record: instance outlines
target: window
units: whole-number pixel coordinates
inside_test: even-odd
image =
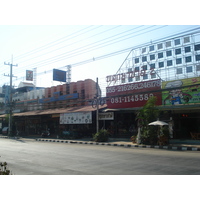
[[[142,53],[145,53],[146,51],[146,47],[142,48]]]
[[[158,58],[163,58],[163,52],[159,53],[158,54]]]
[[[166,55],[167,57],[172,56],[172,51],[170,50],[168,51],[166,51]]]
[[[155,54],[151,55],[150,56],[150,60],[155,60]]]
[[[174,44],[177,45],[181,44],[180,43],[180,39],[176,39],[175,41],[174,39]]]
[[[139,72],[139,67],[135,67],[135,72]]]
[[[193,71],[192,66],[188,66],[187,68],[186,66],[186,72],[189,73]]]
[[[158,65],[159,63],[159,68],[165,67],[164,66],[164,62],[159,62]]]
[[[176,60],[176,64],[181,64],[182,62],[182,58],[177,58]]]
[[[200,44],[194,46],[195,51],[196,51],[200,50]]]
[[[192,61],[192,60],[191,56],[187,56],[186,58],[185,56],[185,62],[187,63]]]
[[[132,77],[128,77],[128,82],[132,82],[133,80],[133,78]]]
[[[156,78],[156,73],[152,73],[154,74],[151,74],[151,79]]]
[[[158,50],[159,49],[162,49],[163,48],[163,44],[161,43],[157,45]]]
[[[128,68],[128,72],[132,72],[132,68]]]
[[[172,66],[172,60],[167,60],[167,66]]]
[[[154,45],[150,46],[149,47],[149,51],[153,51],[154,49]]]
[[[83,90],[85,89],[81,90],[81,97],[79,98],[84,99],[85,99],[85,90]]]
[[[147,60],[147,56],[143,56],[142,58],[142,62],[148,61]]]
[[[155,69],[155,63],[151,63],[153,64],[150,64],[150,69]]]
[[[191,52],[191,48],[192,47],[189,46],[185,47],[185,53]]]
[[[144,65],[140,68],[143,70],[147,70],[147,65]]]
[[[196,62],[197,61],[199,61],[200,59],[200,55],[195,55]]]
[[[197,65],[196,66],[196,71],[200,71],[200,64],[199,64]]]
[[[144,74],[143,76],[143,80],[148,79],[148,74]]]
[[[171,47],[171,41],[167,41],[169,42],[166,42],[166,47]]]
[[[135,79],[137,81],[141,80],[140,79],[140,76],[136,76]]]
[[[188,36],[189,37],[184,37],[184,43],[186,43],[190,42],[190,37]]]
[[[135,58],[135,63],[139,63],[139,58]]]
[[[177,49],[175,49],[175,55],[181,54],[181,48]]]
[[[177,68],[177,74],[182,74],[182,68]]]

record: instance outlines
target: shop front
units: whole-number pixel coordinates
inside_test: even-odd
[[[132,124],[137,131],[136,116],[138,111],[144,106],[148,99],[152,96],[157,96],[157,107],[160,112],[159,119],[168,123],[169,123],[170,132],[170,137],[173,139],[195,139],[192,137],[192,133],[200,133],[200,77],[195,78],[191,78],[179,80],[165,81],[161,81],[160,79],[126,84],[107,87],[107,106],[108,104],[107,112],[113,110],[115,119],[113,121],[115,136],[120,137],[131,135],[130,132]]]
[[[43,131],[49,131],[52,137],[57,137],[64,131],[74,131],[78,132],[82,136],[91,136],[96,130],[96,109],[91,106],[82,106],[78,107],[64,108],[56,109],[40,110],[32,111],[21,113],[13,113],[13,131],[17,134],[21,136],[35,136],[39,137]],[[106,105],[102,105],[99,110],[106,108]],[[1,118],[5,118],[5,115],[2,115]]]

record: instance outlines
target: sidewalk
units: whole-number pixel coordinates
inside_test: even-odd
[[[128,147],[147,148],[163,149],[168,150],[193,151],[200,151],[200,141],[195,142],[197,143],[191,144],[185,144],[183,140],[182,142],[179,140],[171,140],[170,144],[166,145],[167,146],[151,145],[145,145],[133,143],[132,142],[129,138],[108,138],[110,139],[106,142],[98,142],[92,141],[92,138],[71,139],[58,139],[54,138],[28,137],[11,137],[0,135],[0,138],[17,139],[30,139],[38,141],[48,142],[52,142],[71,143],[80,144],[99,145],[115,146]]]
[[[183,144],[177,144],[175,143],[164,146],[154,145],[144,145],[140,144],[132,143],[130,139],[126,138],[108,138],[110,139],[106,142],[96,142],[91,140],[93,139],[89,138],[75,139],[71,140],[67,139],[61,139],[43,138],[36,138],[36,141],[54,142],[71,143],[82,144],[99,145],[118,146],[130,147],[147,148],[152,148],[169,150],[173,150],[190,151],[200,151],[200,144],[187,144],[181,143]]]

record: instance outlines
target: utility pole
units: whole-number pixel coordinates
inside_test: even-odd
[[[4,62],[4,65],[9,65],[10,67],[10,75],[6,75],[10,77],[10,82],[9,97],[9,131],[8,135],[11,136],[12,134],[12,106],[13,108],[12,101],[12,78],[13,76],[12,71],[12,67],[15,66],[17,67],[19,65],[15,65],[11,64],[13,63],[13,56],[12,59],[12,63],[8,63]]]
[[[96,78],[96,91],[97,89],[96,100],[97,98],[96,105],[97,108],[96,113],[96,131],[98,134],[99,130],[99,89],[98,82],[98,78]]]

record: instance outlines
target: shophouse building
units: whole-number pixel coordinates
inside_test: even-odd
[[[147,101],[150,96],[157,96],[157,106],[161,112],[160,119],[170,123],[173,133],[173,138],[191,138],[191,132],[200,132],[200,70],[200,32],[194,32],[194,33],[178,35],[161,40],[153,41],[147,44],[138,46],[131,50],[124,63],[118,71],[118,74],[110,75],[106,77],[107,85],[106,92],[108,111],[114,112],[115,118],[113,124],[117,125],[114,132],[120,136],[132,135],[130,133],[131,127],[138,127],[135,119],[137,112]]]
[[[92,101],[96,98],[97,90],[98,88],[98,94],[101,95],[101,91],[99,87],[96,82],[90,79],[83,80],[85,81],[72,82],[68,84],[59,85],[47,88],[35,88],[33,84],[32,86],[25,84],[23,86],[16,89],[13,95],[13,102],[15,102],[13,110],[14,124],[14,129],[18,131],[22,135],[35,135],[39,136],[41,132],[46,130],[50,130],[52,136],[58,136],[62,131],[69,130],[77,131],[82,134],[91,134],[95,131],[96,123],[96,114],[95,116],[96,108],[92,105]],[[1,108],[1,118],[4,119],[6,114],[5,106]],[[100,109],[104,107],[106,106],[100,106]],[[65,119],[68,117],[70,120]]]

